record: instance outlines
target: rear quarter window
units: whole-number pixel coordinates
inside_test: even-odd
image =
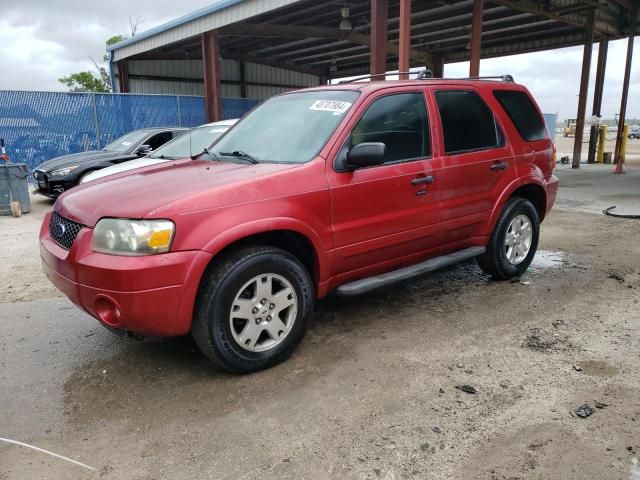
[[[435,92],[435,96],[442,125],[445,151],[446,155],[458,154],[504,146],[504,136],[491,110],[477,93],[467,90],[443,90]]]
[[[523,139],[527,141],[534,141],[548,138],[545,124],[536,107],[529,96],[525,92],[517,91],[497,90],[493,92],[495,97],[507,114]]]

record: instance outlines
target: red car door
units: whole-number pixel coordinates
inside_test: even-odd
[[[482,226],[487,220],[500,193],[515,175],[512,149],[506,140],[502,126],[485,100],[473,86],[435,86],[430,89],[430,100],[434,112],[438,112],[433,120],[438,130],[436,150],[440,156],[442,167],[440,176],[442,193],[442,227],[443,243],[449,243],[470,240],[479,233]]]
[[[380,91],[368,98],[356,112],[338,140],[327,164],[327,174],[330,188],[332,224],[334,239],[334,276],[350,272],[344,280],[388,269],[414,254],[418,255],[437,244],[440,214],[439,161],[432,157],[431,134],[423,90],[412,88]],[[346,155],[350,148],[362,142],[384,142],[387,150],[384,164],[348,172],[337,171],[335,160],[341,155]]]

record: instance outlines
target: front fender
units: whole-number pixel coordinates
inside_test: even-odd
[[[293,218],[283,217],[256,220],[238,225],[219,234],[213,238],[204,246],[203,250],[215,256],[225,248],[234,243],[250,236],[276,231],[291,231],[299,234],[305,237],[311,244],[315,251],[315,261],[318,274],[318,278],[321,282],[328,277],[329,273],[330,258],[328,252],[325,248],[319,234],[313,228],[301,221]]]

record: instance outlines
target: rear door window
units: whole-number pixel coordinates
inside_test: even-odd
[[[148,139],[146,143],[150,145],[152,150],[155,150],[172,139],[173,135],[171,131],[167,132],[162,132],[155,135]]]
[[[353,129],[351,135],[351,146],[366,142],[383,142],[386,146],[385,164],[427,157],[431,155],[431,149],[426,108],[424,98],[421,93],[404,93],[387,95],[376,100],[369,107]]]
[[[504,145],[504,137],[491,110],[477,93],[470,91],[446,90],[436,92],[435,96],[442,124],[445,152],[448,155],[499,147]]]
[[[534,141],[548,138],[545,124],[536,107],[530,98],[526,93],[518,91],[496,90],[494,95],[509,117],[523,139],[527,141]]]

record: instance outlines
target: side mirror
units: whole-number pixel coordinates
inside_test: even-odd
[[[348,152],[345,167],[350,170],[354,170],[359,168],[363,168],[383,164],[386,156],[386,145],[381,142],[364,142],[355,146]]]
[[[139,156],[145,156],[153,152],[153,150],[151,146],[147,144],[143,144],[137,149],[136,154]]]

